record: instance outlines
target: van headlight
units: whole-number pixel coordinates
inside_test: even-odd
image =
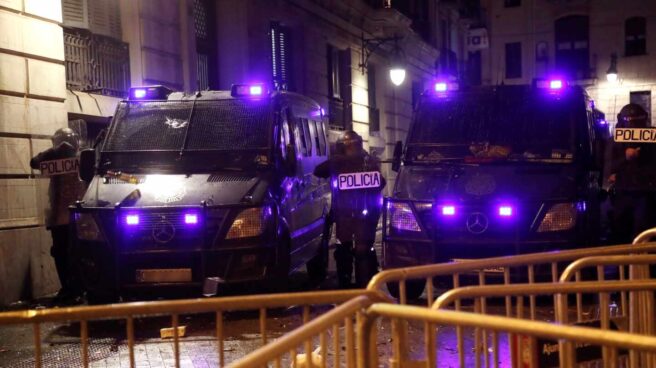
[[[546,232],[563,231],[572,229],[576,225],[577,209],[575,203],[560,203],[551,206],[549,210],[545,215],[537,231],[538,232]]]
[[[75,213],[74,218],[76,228],[77,238],[81,240],[92,241],[105,241],[104,237],[92,214],[88,213]]]
[[[226,236],[226,239],[233,239],[249,237],[253,237],[261,235],[264,229],[265,222],[264,219],[264,210],[261,206],[256,208],[251,208],[243,210],[240,212],[233,222]]]
[[[388,202],[388,213],[390,221],[390,226],[397,231],[421,232],[421,228],[412,209],[408,203],[394,202]]]

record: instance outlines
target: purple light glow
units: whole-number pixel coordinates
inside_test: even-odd
[[[262,86],[256,85],[252,85],[254,86],[250,86],[249,90],[249,94],[252,95],[262,95],[263,91],[263,90]]]
[[[441,82],[439,82],[434,85],[434,90],[437,92],[443,92],[447,91],[448,88],[447,83]]]
[[[189,214],[185,214],[184,218],[185,224],[193,225],[198,223],[198,218],[197,214],[191,214],[187,213]]]
[[[125,219],[127,225],[133,226],[139,224],[139,215],[133,214],[129,215],[127,215]]]
[[[561,80],[551,80],[549,83],[549,88],[553,90],[556,89],[562,89],[563,85],[563,81]]]
[[[134,89],[133,92],[133,96],[138,99],[144,98],[145,97],[147,93],[146,89]]]
[[[506,217],[511,217],[513,214],[513,208],[510,206],[503,205],[502,207],[501,205],[498,209],[499,216]]]
[[[447,206],[442,206],[441,211],[442,215],[447,216],[454,216],[456,212],[455,207],[452,205],[445,205]]]

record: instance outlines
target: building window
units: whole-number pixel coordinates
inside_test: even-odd
[[[521,6],[521,0],[503,0],[504,2],[504,7],[509,8],[513,7],[517,7]]]
[[[337,99],[341,99],[341,93],[340,88],[341,84],[340,77],[340,50],[336,48],[331,45],[327,45],[327,71],[328,79],[329,97]]]
[[[216,47],[213,17],[214,10],[211,1],[205,0],[194,0],[194,5],[193,10],[197,57],[197,74],[198,90],[205,90],[218,88],[217,83],[215,69],[211,67],[216,62]]]
[[[369,132],[380,132],[380,112],[377,107],[376,88],[376,68],[373,64],[369,64],[367,68],[367,82],[368,94],[369,116]]]
[[[628,56],[646,55],[646,18],[642,17],[633,17],[626,20],[625,25],[625,55]]]
[[[577,79],[584,79],[589,78],[590,74],[589,53],[589,17],[580,15],[575,15],[558,19],[555,23],[555,56],[557,69],[570,78]]]
[[[507,79],[522,78],[522,61],[521,42],[516,42],[514,43],[507,43],[505,46],[505,74]]]
[[[270,34],[271,38],[271,50],[272,72],[274,87],[279,90],[292,90],[291,75],[290,73],[291,69],[290,65],[292,52],[291,51],[291,33],[289,28],[274,22],[271,26]]]
[[[651,116],[651,91],[636,91],[634,92],[630,92],[630,102],[637,104],[643,107],[648,114],[648,116]]]

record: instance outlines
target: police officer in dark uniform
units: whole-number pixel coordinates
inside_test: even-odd
[[[611,174],[608,182],[613,186],[614,196],[612,201],[613,213],[612,225],[614,242],[629,243],[641,232],[656,225],[656,147],[652,144],[630,143],[620,143],[614,142],[612,148]],[[648,113],[640,105],[632,103],[623,107],[618,115],[617,128],[650,128]]]
[[[339,143],[343,144],[343,153],[338,153],[325,162],[316,167],[314,175],[321,178],[330,178],[333,192],[332,207],[332,214],[336,227],[336,236],[339,241],[334,254],[336,262],[338,279],[340,287],[345,288],[350,287],[353,270],[353,261],[355,257],[355,277],[357,286],[362,287],[366,286],[371,277],[378,271],[378,264],[377,257],[373,247],[375,240],[377,224],[380,217],[382,204],[382,190],[386,183],[380,172],[380,162],[364,150],[362,138],[355,131],[346,131]],[[340,190],[337,181],[340,174],[357,173],[363,172],[377,172],[380,176],[380,186],[358,189]]]
[[[79,296],[79,289],[71,276],[69,260],[69,225],[70,219],[68,207],[83,196],[85,188],[84,183],[79,180],[78,172],[52,176],[49,185],[49,194],[50,210],[46,218],[46,228],[50,230],[53,242],[51,253],[54,259],[58,276],[62,287],[57,296],[57,301],[66,301]],[[79,137],[71,128],[63,128],[56,131],[52,138],[53,147],[46,150],[31,159],[30,166],[34,169],[39,169],[42,162],[76,157],[79,149]]]

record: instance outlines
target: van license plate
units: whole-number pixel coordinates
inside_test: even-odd
[[[192,282],[192,272],[191,268],[183,268],[179,269],[137,269],[136,272],[135,279],[137,283],[165,283],[188,282]]]
[[[378,188],[381,186],[381,174],[375,170],[371,172],[364,172],[350,173],[340,174],[338,177],[338,186],[339,190],[351,190],[355,189]]]

